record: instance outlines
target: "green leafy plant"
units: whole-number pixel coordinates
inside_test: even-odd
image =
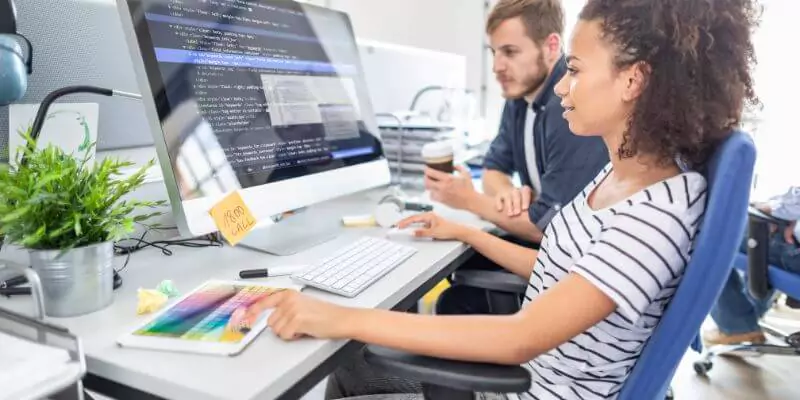
[[[122,239],[133,231],[135,223],[141,223],[161,213],[135,214],[138,209],[145,208],[150,209],[160,206],[163,202],[129,200],[122,198],[144,183],[147,169],[155,164],[152,160],[133,174],[123,178],[123,170],[136,164],[107,158],[95,163],[90,162],[93,143],[80,160],[58,147],[51,145],[39,150],[28,132],[20,132],[27,142],[17,150],[14,165],[0,165],[0,235],[5,236],[6,242],[14,243],[30,249],[45,250],[63,250]]]

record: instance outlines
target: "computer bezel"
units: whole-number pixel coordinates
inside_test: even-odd
[[[181,195],[176,176],[173,170],[166,138],[163,132],[163,117],[168,104],[157,104],[155,89],[162,86],[157,60],[145,58],[140,47],[152,44],[139,42],[143,34],[136,29],[148,30],[144,23],[137,25],[137,21],[143,21],[145,15],[134,15],[143,12],[142,0],[117,0],[117,6],[126,40],[143,98],[145,109],[175,220],[180,233],[184,236],[197,236],[218,231],[208,211],[227,194],[184,200]],[[323,172],[238,190],[242,197],[261,226],[271,224],[271,217],[286,212],[373,188],[387,185],[392,181],[388,162],[382,152],[376,160]],[[364,119],[371,119],[367,125],[377,126],[368,97],[369,110],[362,110]],[[348,16],[347,18],[355,47],[355,38],[350,21]],[[356,55],[360,70],[361,58]],[[302,7],[316,7],[304,3]],[[374,133],[379,138],[377,129]],[[166,102],[165,98],[158,102]]]

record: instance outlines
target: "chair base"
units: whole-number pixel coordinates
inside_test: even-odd
[[[427,384],[423,384],[423,396],[425,400],[474,400],[476,395],[471,391],[464,391],[441,386]]]
[[[762,327],[769,335],[784,341],[788,345],[758,344],[751,344],[747,343],[732,345],[719,345],[711,346],[704,354],[701,360],[696,361],[693,365],[696,373],[701,376],[707,376],[708,372],[713,368],[713,358],[717,356],[730,356],[749,357],[766,355],[800,356],[800,332],[788,334],[768,325],[762,323]]]

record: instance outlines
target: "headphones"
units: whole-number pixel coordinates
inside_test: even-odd
[[[429,212],[433,210],[432,206],[427,204],[404,201],[400,197],[393,195],[386,195],[379,203],[375,210],[374,215],[375,219],[379,226],[386,228],[394,227],[399,221],[403,219],[403,211]]]
[[[30,41],[16,31],[16,11],[13,0],[0,0],[0,106],[8,105],[22,99],[27,90],[27,76],[32,73],[32,64],[33,50]],[[26,53],[24,53],[21,44],[24,45]]]

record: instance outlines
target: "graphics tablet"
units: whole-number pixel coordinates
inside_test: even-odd
[[[269,311],[264,313],[246,334],[227,329],[228,322],[235,309],[248,306],[277,290],[290,289],[300,290],[301,286],[291,285],[277,285],[273,283],[212,280],[203,284],[155,314],[134,330],[118,339],[117,343],[124,347],[222,355],[237,355],[265,329]]]

